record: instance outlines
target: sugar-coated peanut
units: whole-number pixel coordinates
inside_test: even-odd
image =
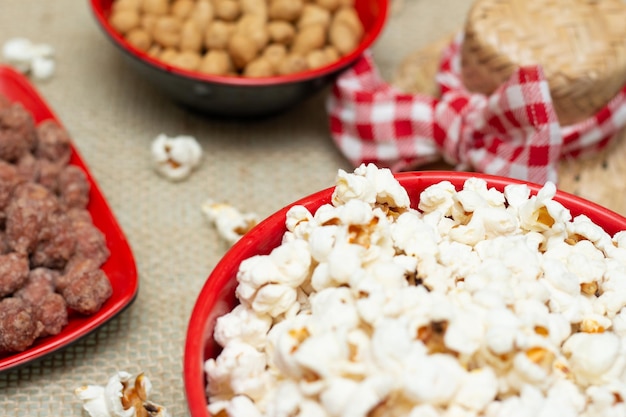
[[[290,21],[294,21],[301,15],[304,5],[304,0],[269,0],[269,19],[277,19]]]
[[[136,27],[128,32],[126,35],[126,38],[131,45],[142,51],[148,51],[152,43],[152,39],[150,34],[144,29],[140,27]]]
[[[203,38],[201,33],[197,26],[196,22],[192,19],[189,19],[183,22],[181,30],[180,45],[180,51],[191,51],[196,53],[200,53],[203,45]]]
[[[302,28],[308,25],[315,24],[320,24],[327,28],[330,24],[331,18],[331,13],[329,10],[315,4],[309,3],[304,6],[302,13],[297,22],[297,27]]]
[[[215,0],[214,4],[215,16],[221,19],[228,21],[234,21],[238,19],[241,13],[241,8],[239,2],[235,0]]]
[[[143,12],[158,15],[166,15],[169,11],[169,0],[142,0],[141,5]]]
[[[198,69],[201,59],[200,55],[198,53],[191,51],[183,51],[179,53],[174,57],[171,63],[175,66],[181,68],[192,71],[194,71]]]
[[[312,24],[307,26],[306,26],[297,32],[292,45],[291,46],[291,51],[298,54],[305,55],[314,50],[322,48],[326,43],[326,28],[321,24]]]
[[[153,34],[154,40],[165,47],[177,47],[180,43],[182,23],[178,18],[168,15],[158,17],[155,23]]]
[[[243,75],[247,77],[269,77],[275,74],[274,68],[271,62],[265,57],[261,56],[254,59],[244,68]]]
[[[288,45],[292,43],[295,36],[296,30],[293,24],[283,20],[273,20],[268,23],[267,27],[270,37],[272,41],[286,45]]]
[[[235,68],[241,70],[258,55],[259,49],[255,43],[250,38],[243,34],[239,33],[234,33],[228,43],[228,51],[235,66]]]
[[[120,33],[125,34],[131,30],[139,26],[140,20],[139,14],[136,10],[128,9],[122,9],[117,11],[116,11],[111,15],[110,22],[114,29]]]
[[[195,6],[194,0],[175,0],[171,5],[171,13],[175,16],[182,20],[187,19],[191,14]]]
[[[203,56],[198,69],[201,72],[216,75],[226,75],[233,71],[233,65],[229,54],[224,50],[210,50]]]
[[[204,37],[204,43],[207,49],[211,50],[214,49],[226,49],[228,45],[228,42],[235,29],[234,23],[226,22],[219,20],[215,20],[208,25]]]

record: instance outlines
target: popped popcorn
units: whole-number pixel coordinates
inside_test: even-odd
[[[53,74],[55,70],[54,49],[50,45],[43,43],[37,44],[26,38],[17,37],[8,40],[4,43],[2,51],[3,57],[8,63],[12,65],[19,71],[23,73],[32,75],[35,79],[44,80],[50,78]]]
[[[469,417],[552,416],[581,417],[626,415],[626,232],[610,235],[584,215],[574,217],[566,207],[554,200],[557,188],[549,182],[534,196],[527,185],[509,185],[501,192],[489,187],[484,180],[470,177],[459,191],[447,180],[426,188],[421,194],[417,208],[411,207],[407,193],[388,170],[371,164],[358,167],[352,174],[339,170],[331,201],[312,213],[300,205],[289,209],[282,244],[269,254],[252,257],[240,263],[236,293],[241,304],[217,320],[214,335],[223,352],[205,363],[208,385],[209,410],[213,415],[354,417],[385,416]]]
[[[194,137],[184,135],[173,137],[169,137],[164,134],[159,134],[153,141],[151,147],[152,158],[154,166],[157,172],[166,178],[172,181],[180,181],[186,179],[194,169],[198,167],[201,161],[202,155],[202,149],[200,145]]]
[[[120,371],[110,377],[106,385],[88,385],[80,387],[75,390],[76,397],[82,401],[85,412],[91,417],[171,417],[164,407],[147,400],[152,388],[150,380],[142,373],[134,376],[124,371]]]
[[[201,209],[208,221],[215,226],[220,237],[226,241],[231,246],[235,243],[246,233],[260,221],[259,216],[253,212],[243,213],[233,206],[229,204],[221,202],[216,202],[211,199],[207,199],[202,205]]]

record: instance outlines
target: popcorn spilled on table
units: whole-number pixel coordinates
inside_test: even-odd
[[[238,270],[236,294],[240,304],[217,320],[213,336],[223,351],[203,364],[207,378],[208,411],[213,415],[257,417],[283,415],[314,416],[482,416],[486,417],[535,416],[586,417],[590,416],[626,416],[626,231],[612,236],[584,215],[573,217],[568,209],[554,199],[557,187],[548,181],[535,196],[527,185],[508,184],[501,193],[479,178],[468,179],[459,191],[447,180],[424,189],[417,208],[411,207],[408,194],[388,170],[362,164],[352,174],[339,170],[332,201],[313,213],[298,204],[288,211],[282,243],[269,254],[244,259]]]
[[[256,225],[260,220],[258,214],[251,212],[242,212],[235,207],[227,203],[221,202],[216,202],[211,199],[207,199],[202,205],[201,209],[206,218],[216,229],[219,235],[225,242],[231,246],[235,243],[246,233]]]
[[[54,73],[56,66],[54,58],[54,48],[48,44],[42,43],[35,43],[26,38],[21,37],[17,37],[8,40],[3,44],[2,55],[6,61],[19,71],[27,75],[32,75],[33,79],[44,80],[51,78]]]
[[[174,182],[183,180],[189,177],[193,171],[199,166],[202,159],[203,152],[201,146],[193,136],[183,135],[172,137],[160,133],[153,141],[151,145],[151,152],[153,165],[157,172],[165,178]]]
[[[150,380],[142,373],[134,376],[124,371],[120,371],[110,377],[106,385],[88,385],[77,388],[74,393],[83,403],[83,408],[89,417],[171,417],[164,407],[148,400],[152,387]]]

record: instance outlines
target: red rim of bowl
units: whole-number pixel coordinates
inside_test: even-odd
[[[373,44],[383,30],[387,17],[389,6],[389,0],[377,0],[379,7],[378,13],[370,30],[367,30],[357,49],[332,64],[315,69],[283,76],[252,78],[239,76],[221,76],[204,74],[171,66],[153,58],[146,53],[129,44],[109,23],[102,6],[103,0],[90,0],[92,11],[99,25],[114,42],[121,48],[135,58],[165,72],[194,80],[237,86],[267,86],[281,84],[301,82],[327,75],[344,68],[358,58],[368,48]]]
[[[216,265],[203,286],[194,305],[188,324],[184,352],[184,362],[183,366],[185,391],[190,412],[193,417],[209,417],[205,387],[204,365],[207,342],[213,336],[208,333],[208,323],[223,313],[215,311],[223,291],[230,291],[235,285],[232,281],[234,276],[215,272],[225,269],[236,273],[240,261],[256,253],[268,253],[271,248],[263,247],[259,250],[259,243],[261,236],[266,236],[268,231],[274,231],[278,228],[285,230],[285,217],[288,210],[295,205],[303,205],[310,210],[315,210],[320,206],[331,201],[334,186],[305,197],[281,209],[268,217],[260,223],[230,249]],[[446,180],[454,184],[458,189],[467,178],[474,177],[486,180],[489,186],[502,191],[507,184],[526,184],[530,187],[532,194],[536,194],[541,185],[514,179],[470,172],[426,171],[396,173],[395,176],[408,191],[412,207],[416,207],[421,191],[429,185]],[[621,230],[626,230],[626,218],[619,214],[597,204],[566,192],[558,190],[554,199],[562,204],[575,215],[584,214],[612,235]]]

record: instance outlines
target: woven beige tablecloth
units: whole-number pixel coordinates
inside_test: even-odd
[[[152,400],[166,406],[174,417],[188,415],[182,379],[183,349],[188,318],[198,293],[206,278],[228,247],[201,213],[201,205],[207,199],[230,203],[244,211],[252,209],[262,217],[299,198],[333,184],[337,169],[353,169],[336,148],[329,135],[324,103],[327,90],[285,114],[267,120],[241,124],[228,123],[188,113],[151,89],[149,85],[135,74],[99,30],[89,11],[87,0],[0,0],[0,43],[17,36],[51,44],[55,48],[57,68],[53,77],[45,82],[32,81],[70,132],[76,145],[108,200],[133,249],[140,280],[140,293],[130,308],[94,333],[65,349],[28,365],[0,374],[0,416],[81,416],[81,406],[73,394],[74,388],[86,384],[104,384],[115,371],[144,372],[153,382]],[[469,0],[392,0],[392,11],[382,36],[372,49],[384,77],[391,79],[397,66],[410,53],[441,38],[461,25],[470,5]],[[201,167],[185,182],[171,183],[159,176],[151,169],[149,148],[153,139],[160,133],[171,135],[188,134],[197,138],[205,151]]]

